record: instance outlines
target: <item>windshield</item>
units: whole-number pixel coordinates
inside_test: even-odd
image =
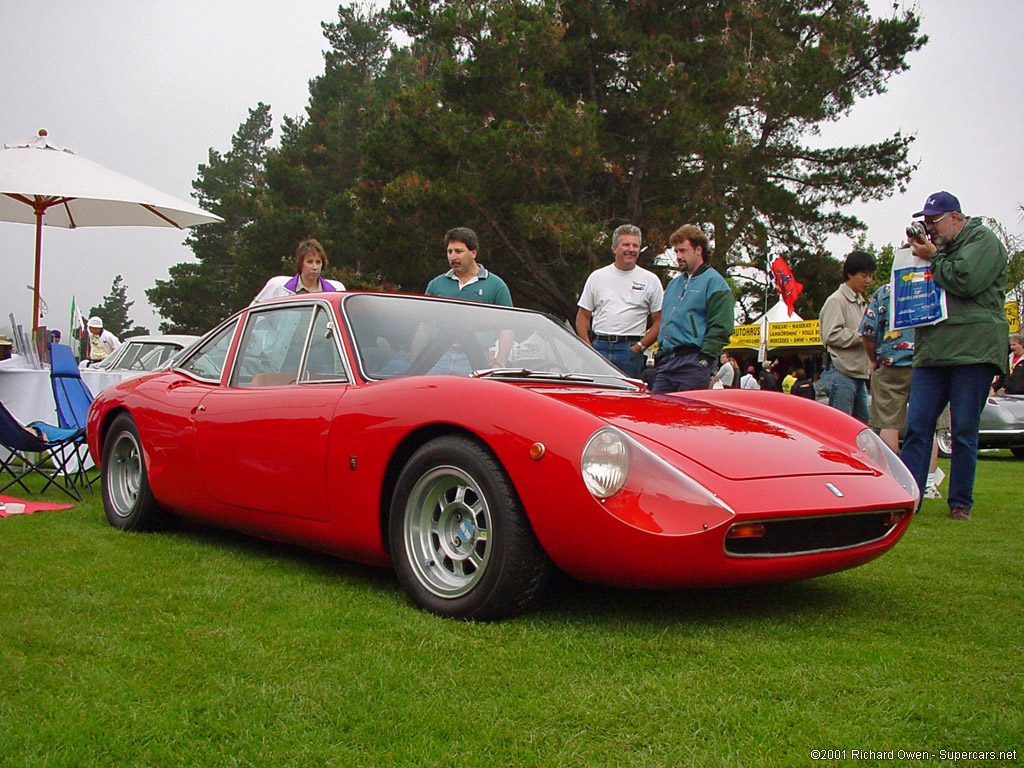
[[[343,312],[351,328],[360,365],[367,378],[378,379],[420,375],[486,375],[519,378],[590,380],[604,384],[620,384],[624,374],[584,343],[565,326],[540,313],[485,304],[392,295],[354,294],[345,298]]]

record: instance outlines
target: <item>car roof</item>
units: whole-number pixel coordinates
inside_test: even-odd
[[[124,339],[123,343],[141,342],[152,343],[173,343],[186,345],[199,338],[200,336],[184,334],[171,334],[167,335],[150,335],[134,336]]]

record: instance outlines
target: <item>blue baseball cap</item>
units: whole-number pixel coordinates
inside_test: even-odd
[[[914,217],[935,216],[950,212],[961,212],[960,202],[955,196],[948,192],[944,191],[940,191],[929,196],[922,211],[913,214]]]

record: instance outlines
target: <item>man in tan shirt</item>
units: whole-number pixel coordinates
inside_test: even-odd
[[[875,259],[869,254],[861,251],[853,251],[846,258],[843,269],[843,283],[824,303],[819,318],[821,340],[829,354],[833,370],[828,390],[828,404],[868,424],[869,419],[867,387],[871,372],[871,364],[863,345],[859,328],[867,303],[863,296],[870,284],[876,267]]]

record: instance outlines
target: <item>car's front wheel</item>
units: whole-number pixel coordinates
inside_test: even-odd
[[[103,444],[102,467],[102,484],[104,508],[108,521],[113,527],[133,531],[155,530],[165,526],[169,518],[156,502],[149,488],[144,456],[137,428],[131,416],[125,413],[116,417],[107,433]]]
[[[942,428],[937,430],[935,438],[938,446],[938,455],[943,458],[951,458],[952,442],[951,430],[948,428]]]
[[[389,525],[390,548],[399,580],[414,603],[426,610],[447,617],[477,620],[491,620],[511,617],[525,610],[541,591],[552,565],[532,530],[512,483],[498,461],[486,448],[463,436],[445,436],[433,440],[419,448],[400,473],[392,504]]]

